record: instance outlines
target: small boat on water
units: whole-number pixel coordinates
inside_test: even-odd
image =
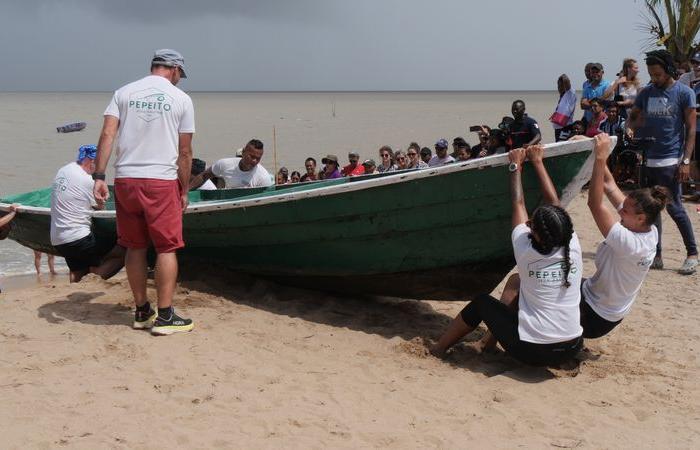
[[[87,125],[86,122],[74,122],[76,123],[72,123],[57,127],[57,132],[62,133],[67,133],[71,132],[80,131],[86,128]]]
[[[184,216],[183,228],[186,247],[178,253],[181,261],[204,262],[288,284],[345,293],[384,295],[408,298],[456,300],[491,291],[515,265],[511,243],[511,209],[509,187],[508,155],[501,154],[440,167],[263,188],[196,191],[190,193],[190,204]],[[0,199],[0,215],[6,214],[11,203],[23,204],[13,223],[10,238],[27,247],[49,253],[56,253],[49,240],[50,216],[50,192],[48,188]],[[593,161],[591,140],[550,144],[546,146],[544,163],[565,206],[590,177]],[[114,204],[107,204],[107,210],[93,212],[93,230],[97,235],[114,236],[116,232]],[[534,210],[541,200],[538,180],[531,165],[525,163],[523,181],[528,211]]]

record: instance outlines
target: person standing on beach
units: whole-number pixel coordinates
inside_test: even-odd
[[[609,81],[603,79],[604,72],[602,64],[598,63],[589,63],[591,64],[586,66],[590,75],[586,83],[584,81],[582,96],[580,104],[582,110],[584,110],[584,116],[583,120],[588,124],[592,117],[592,114],[590,100],[594,98],[602,99],[606,98],[605,93],[610,85]]]
[[[40,251],[34,250],[34,262],[36,274],[40,276],[41,270],[41,266],[42,252]],[[55,259],[54,255],[50,254],[46,254],[47,256],[47,263],[51,275],[56,275],[55,266]]]
[[[695,147],[696,129],[696,94],[687,86],[674,80],[676,69],[672,55],[667,50],[656,50],[647,53],[646,62],[651,82],[640,91],[636,99],[628,121],[631,128],[635,130],[634,137],[653,138],[646,150],[646,163],[643,169],[642,183],[644,188],[657,185],[669,188],[671,199],[665,208],[678,227],[686,247],[687,257],[678,272],[684,275],[690,275],[696,272],[698,263],[698,250],[691,222],[682,203],[681,194],[681,183],[688,182],[690,170],[690,159]],[[661,215],[654,221],[659,234],[655,257],[651,269],[663,269],[661,234]]]
[[[170,48],[155,51],[151,64],[151,74],[117,90],[104,113],[104,122],[99,141],[96,163],[94,195],[98,204],[106,201],[109,195],[105,177],[105,171],[111,154],[113,141],[118,133],[115,182],[116,209],[119,244],[127,248],[126,259],[127,275],[136,306],[134,329],[150,329],[153,335],[165,335],[193,330],[193,320],[177,316],[172,305],[178,271],[177,250],[183,247],[182,224],[183,214],[188,204],[188,188],[191,170],[192,152],[192,140],[195,129],[193,104],[189,96],[176,87],[181,78],[186,78],[183,56]],[[155,273],[158,307],[157,314],[151,307],[147,297],[147,250],[149,242],[153,242],[157,256]]]

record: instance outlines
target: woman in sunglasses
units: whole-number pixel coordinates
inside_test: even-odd
[[[387,144],[379,149],[380,162],[377,167],[377,171],[381,173],[388,172],[392,172],[398,169],[394,163],[394,154],[392,149]]]

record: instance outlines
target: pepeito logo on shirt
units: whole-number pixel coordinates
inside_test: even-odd
[[[528,265],[528,278],[532,279],[538,284],[542,286],[561,286],[564,281],[564,277],[565,273],[564,268],[564,258],[553,262],[545,259],[533,262]],[[578,269],[572,260],[569,275],[577,274]]]
[[[67,188],[67,179],[64,177],[58,177],[54,182],[52,187],[54,191],[59,191],[64,192]]]
[[[169,95],[156,88],[149,88],[144,90],[133,93],[129,96],[128,109],[136,114],[140,118],[146,122],[151,122],[162,117],[163,114],[170,112],[172,108],[173,100]]]

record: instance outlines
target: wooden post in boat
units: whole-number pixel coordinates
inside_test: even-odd
[[[277,165],[277,157],[276,136],[276,128],[274,124],[273,126],[273,154],[274,176],[274,183],[277,184],[277,172],[278,174]]]

